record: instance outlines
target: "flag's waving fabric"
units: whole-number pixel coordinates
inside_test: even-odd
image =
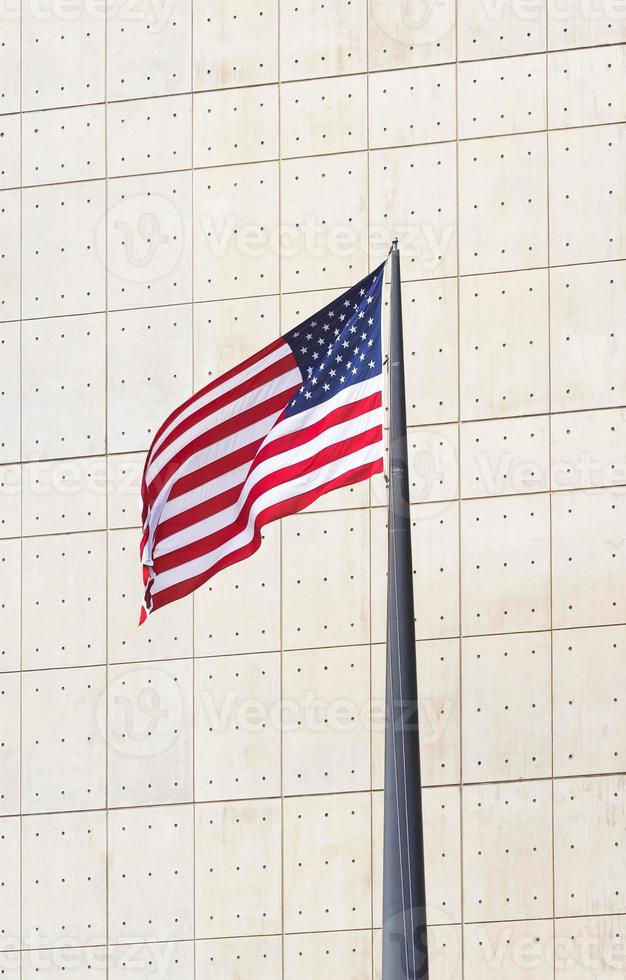
[[[192,592],[222,569],[251,555],[261,544],[261,528],[269,522],[301,510],[330,490],[361,481],[382,470],[382,367],[381,328],[384,265],[313,316],[201,390],[171,414],[158,431],[147,456],[142,485],[143,527],[141,550],[145,587],[142,621],[150,612]]]

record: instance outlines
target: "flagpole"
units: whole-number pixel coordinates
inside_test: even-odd
[[[396,238],[391,249],[391,305],[389,361],[390,389],[388,548],[387,707],[385,756],[383,926],[383,980],[429,980],[421,777],[420,759],[411,536],[401,294],[400,255]]]

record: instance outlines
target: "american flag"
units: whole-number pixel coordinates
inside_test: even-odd
[[[261,544],[261,530],[266,523],[300,511],[328,491],[370,478],[383,469],[382,359],[381,327],[384,263],[328,306],[192,396],[169,416],[156,434],[146,460],[142,484],[143,526],[141,549],[145,591],[141,622],[153,611],[194,591],[219,571],[253,554]]]

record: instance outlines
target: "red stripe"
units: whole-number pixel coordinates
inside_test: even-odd
[[[338,460],[362,448],[382,440],[382,425],[377,425],[358,436],[351,436],[324,449],[312,456],[270,473],[252,488],[240,512],[235,520],[226,526],[196,541],[186,543],[174,551],[154,558],[154,568],[158,575],[195,559],[209,554],[244,530],[247,525],[252,505],[265,492],[277,486],[312,472],[327,464]]]
[[[248,473],[251,473],[261,462],[287,451],[300,447],[332,427],[359,417],[381,406],[382,402],[382,394],[378,392],[372,395],[336,409],[329,413],[321,419],[308,426],[275,439],[260,448]],[[224,492],[217,497],[205,500],[190,508],[159,524],[156,540],[160,540],[216,513],[237,500],[238,493],[243,485],[243,481],[239,484],[237,495],[227,503],[218,502],[226,498]],[[207,482],[205,477],[199,484]],[[169,500],[175,495],[170,493]],[[178,494],[178,484],[175,490]]]
[[[255,522],[255,533],[250,543],[226,556],[209,571],[177,584],[155,595],[151,609],[155,610],[186,596],[224,569],[243,560],[256,552],[262,543],[261,530],[264,526],[278,519],[299,512],[316,501],[319,497],[336,489],[366,480],[383,470],[383,459],[357,467],[317,488],[292,498],[276,503],[259,514]]]
[[[196,489],[232,470],[237,469],[247,463],[252,461],[263,443],[265,437],[260,437],[254,441],[223,457],[179,478],[173,485],[168,496],[169,501],[173,500],[184,494]]]
[[[197,424],[238,399],[288,373],[298,366],[292,351],[288,347],[285,356],[243,382],[183,419],[162,442],[152,457],[151,462],[158,460],[162,453],[175,441]]]
[[[162,434],[175,420],[181,414],[192,404],[203,397],[215,388],[251,367],[286,342],[280,336],[264,348],[220,376],[189,397],[184,403],[176,408],[167,418],[157,431],[153,439],[152,446],[156,443]],[[149,452],[150,458],[151,448]]]
[[[296,385],[228,419],[214,427],[184,446],[162,469],[145,489],[144,502],[153,503],[156,499],[162,488],[176,472],[184,461],[194,454],[263,419],[282,410],[286,405],[298,386]]]
[[[153,547],[172,534],[179,532],[203,519],[207,518],[236,503],[245,484],[245,479],[237,485],[221,492],[207,500],[203,501],[168,519],[160,521],[157,528]]]
[[[145,461],[142,477],[141,491],[144,504],[142,512],[142,524],[145,524],[148,514],[146,474],[151,461],[153,448],[163,433],[186,409],[218,386],[226,382],[254,365],[267,356],[282,345],[288,346],[281,336],[265,347],[214,380],[192,395],[169,415],[157,431],[153,439]]]
[[[260,463],[269,458],[305,444],[336,425],[353,420],[382,406],[382,392],[377,392],[371,395],[335,409],[309,425],[279,437],[263,446],[255,458],[252,469],[256,468]]]

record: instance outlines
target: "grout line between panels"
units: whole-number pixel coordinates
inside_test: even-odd
[[[384,153],[389,151],[441,146],[460,143],[468,143],[504,139],[514,139],[522,136],[537,135],[546,131],[546,127],[538,126],[527,129],[520,129],[503,132],[471,135],[464,137],[451,137],[447,139],[419,140],[394,144],[364,145],[356,149],[338,150],[304,154],[291,154],[280,159],[276,156],[260,157],[250,160],[238,160],[217,164],[192,165],[188,167],[168,167],[151,170],[78,177],[65,180],[56,180],[19,184],[22,189],[31,191],[43,188],[68,186],[91,183],[100,183],[106,180],[114,181],[133,180],[144,177],[148,178],[153,177],[240,168],[254,167],[261,164],[297,161],[320,160],[330,157],[339,157],[361,155],[368,153]],[[548,133],[564,133],[626,125],[626,117],[614,120],[594,123],[585,123],[568,126],[547,126]],[[17,185],[2,187],[3,191],[19,189]]]
[[[369,826],[370,838],[369,855],[370,921],[371,964],[372,978],[376,975],[374,932],[377,913],[374,900],[375,892],[374,870],[375,866],[375,837],[373,783],[373,732],[370,730],[368,739],[369,759],[369,795],[370,815]],[[370,97],[370,58],[369,3],[365,9],[366,24],[365,32],[366,44],[365,120],[366,130],[367,162],[366,181],[366,227],[370,229],[371,219],[371,150]],[[369,622],[368,626],[369,654],[369,700],[371,705],[373,693],[373,645],[372,641],[373,609],[372,540],[372,486],[371,479],[368,483],[368,608]],[[371,270],[371,242],[368,234],[367,251],[367,269]],[[384,387],[384,363],[382,379]],[[381,330],[384,323],[384,317],[381,323]],[[380,341],[384,345],[384,337]]]
[[[376,77],[399,73],[448,67],[456,65],[468,65],[515,60],[544,55],[565,56],[573,52],[605,50],[624,47],[624,40],[620,41],[607,41],[603,43],[550,48],[549,46],[534,51],[515,52],[503,55],[497,54],[478,58],[450,60],[410,66],[372,69],[368,66],[367,70],[337,74],[306,76],[302,78],[284,79],[281,83],[287,86],[316,81],[321,82],[369,75]],[[107,100],[110,104],[117,105],[166,99],[192,97],[196,95],[211,94],[218,96],[222,93],[251,89],[265,89],[274,87],[280,83],[278,78],[271,81],[259,81],[252,84],[230,85],[211,88],[195,88],[192,74],[192,85],[187,91],[144,95]],[[58,106],[54,105],[19,110],[26,116],[44,112],[50,112],[75,108],[87,108],[103,104],[99,102],[78,102],[67,105]],[[15,113],[0,113],[0,117],[10,115]]]
[[[329,788],[323,791],[288,793],[281,797],[274,794],[263,796],[209,798],[200,798],[195,801],[198,805],[212,805],[289,800],[308,800],[325,799],[330,796],[338,796],[345,797],[381,795],[385,790],[382,786],[370,788],[364,783],[361,787],[343,789]],[[513,788],[530,784],[562,783],[585,780],[606,780],[621,779],[625,774],[621,771],[616,770],[609,772],[583,772],[542,776],[534,775],[504,779],[493,779],[469,780],[462,784],[464,787],[508,787]],[[179,809],[183,807],[194,807],[194,802],[191,796],[182,800],[111,806],[109,810],[113,813],[133,812],[143,810]],[[103,807],[86,807],[61,810],[26,811],[22,816],[30,818],[57,815],[104,813]],[[438,783],[424,783],[424,791],[460,788],[462,783],[457,781]],[[19,813],[6,813],[2,817],[17,817]]]
[[[456,639],[473,640],[512,636],[532,636],[551,632],[549,627],[529,630],[512,630],[500,633],[489,633],[440,636],[418,636],[417,643],[445,642]],[[303,646],[295,648],[283,647],[283,654],[293,654],[338,649],[359,649],[368,644],[362,642],[334,644],[326,646]],[[626,622],[610,622],[570,626],[552,627],[552,633],[576,632],[591,629],[596,630],[625,629]],[[63,670],[78,670],[107,665],[103,660],[84,664],[70,664],[55,666],[23,668],[22,673],[42,673]],[[110,660],[108,666],[124,667],[133,665],[158,664],[167,664],[190,660],[189,656],[162,658],[129,661]],[[255,650],[206,655],[198,658],[203,661],[216,660],[246,656],[262,656],[279,652],[279,650]],[[14,670],[0,671],[0,676],[18,673],[18,669]],[[372,646],[384,646],[384,639],[372,641]]]
[[[197,876],[197,802],[196,769],[197,765],[196,720],[196,596],[194,592],[191,599],[191,672],[191,743],[192,817],[193,848],[192,853],[192,918],[193,940],[193,976],[195,980],[197,973],[196,937],[197,923],[197,895],[198,891]],[[195,369],[196,365],[195,350],[195,227],[196,220],[195,211],[195,182],[193,172],[193,164],[195,149],[195,119],[194,98],[192,94],[191,99],[190,144],[190,159],[192,167],[190,182],[190,199],[191,217],[189,221],[191,277],[191,389],[194,393],[196,389]],[[194,0],[188,0],[191,9],[190,78],[190,83],[193,90],[195,62]]]
[[[584,415],[589,413],[619,411],[624,409],[626,403],[613,405],[566,409],[560,409],[554,412],[548,410],[523,414],[515,414],[466,418],[460,418],[461,426],[492,422],[506,423],[508,421],[548,418],[562,416]],[[70,464],[88,460],[113,459],[136,455],[145,455],[148,448],[132,448],[113,452],[92,453],[85,455],[57,457],[47,457],[23,460],[15,459],[0,463],[0,469],[18,466],[23,467],[32,467],[50,463],[65,463]],[[444,419],[415,423],[408,425],[409,431],[444,427],[457,424],[459,419],[449,417]],[[552,492],[569,492],[580,490],[607,489],[611,487],[618,487],[622,484],[602,484],[591,486],[576,486],[559,488]],[[463,499],[484,499],[490,497],[525,496],[529,494],[547,492],[547,490],[537,490],[520,493],[485,494]],[[110,526],[109,530],[118,530],[141,526],[138,524]],[[307,511],[304,513],[317,513],[335,509],[330,507],[313,511]],[[412,501],[412,503],[431,503],[440,501],[436,500]],[[0,540],[5,540],[15,536],[8,535]],[[40,535],[25,535],[30,538]],[[84,528],[85,533],[92,529]],[[59,531],[50,533],[67,533]]]
[[[24,608],[23,587],[23,564],[24,560],[23,525],[23,484],[20,466],[20,553],[19,624],[18,638],[19,646],[19,760],[19,890],[18,907],[19,923],[19,943],[21,948],[23,944],[24,913],[23,902],[23,866],[24,862],[23,825],[23,734],[23,612]],[[20,186],[19,199],[20,228],[19,247],[19,373],[19,449],[20,461],[23,456],[23,419],[22,404],[23,382],[23,333],[22,324],[23,302],[23,191]],[[20,7],[20,24],[19,33],[20,55],[19,99],[20,111],[20,183],[23,175],[23,119],[22,115],[23,97],[23,15]]]
[[[509,500],[532,499],[541,496],[551,496],[572,493],[580,494],[607,491],[622,491],[625,484],[608,484],[589,487],[575,487],[552,490],[548,487],[521,493],[488,494],[475,496],[441,498],[423,501],[412,501],[411,506],[416,508],[427,507],[433,504],[447,504],[460,503],[460,509],[475,502],[491,500],[505,502]],[[21,539],[25,541],[76,536],[85,534],[100,535],[118,531],[139,530],[139,524],[120,527],[108,527],[100,526],[75,530],[66,530],[22,535]],[[331,508],[321,510],[300,512],[305,517],[331,513],[350,513],[368,510],[383,511],[385,504],[375,504],[370,507],[363,505],[358,507],[342,508],[338,510]],[[19,540],[20,536],[12,535],[0,538],[0,541]]]
[[[456,276],[456,285],[457,399],[457,461],[458,531],[457,545],[458,549],[458,630],[462,633],[463,615],[462,560],[462,530],[463,524],[461,455],[462,451],[461,426],[461,289],[460,271],[461,265],[460,240],[460,148],[459,131],[460,127],[459,68],[458,52],[459,48],[458,14],[455,18],[455,54],[456,58],[455,71],[455,156]],[[465,977],[465,893],[464,854],[465,840],[463,832],[464,824],[464,807],[463,726],[463,643],[459,638],[459,741],[458,745],[459,757],[459,803],[460,905],[461,933],[460,938],[461,978]]]
[[[551,779],[551,847],[552,851],[551,872],[552,898],[552,940],[556,950],[556,877],[555,854],[555,783],[554,762],[555,748],[554,699],[554,607],[553,580],[554,569],[553,552],[553,432],[552,417],[553,413],[552,394],[552,280],[548,272],[547,307],[548,329],[548,410],[550,414],[548,429],[548,478],[550,490],[549,501],[549,596],[550,622],[550,727],[551,749],[550,757]],[[550,102],[550,84],[549,55],[546,54],[545,92],[547,129],[546,134],[546,206],[547,264],[551,267],[551,205],[550,150],[551,146],[549,128]],[[546,7],[546,44],[548,43],[549,29],[548,9]],[[556,956],[552,968],[553,978],[556,978]]]
[[[377,927],[374,931],[365,926],[351,929],[331,929],[290,932],[285,934],[292,938],[311,936],[363,934],[381,931]],[[254,933],[243,935],[222,935],[198,937],[198,942],[211,943],[241,939],[262,939],[281,938],[279,933]],[[524,923],[551,922],[549,918],[541,916],[533,918],[523,918],[471,920],[465,924],[478,926],[497,925],[506,926],[516,923]],[[6,954],[21,953],[27,954],[55,950],[83,949],[90,950],[104,948],[101,943],[86,946],[44,947],[32,947],[8,950]],[[582,915],[558,916],[556,921],[565,923],[582,918],[592,920],[622,919],[624,914],[618,913],[589,913]],[[190,938],[181,939],[152,939],[147,942],[151,946],[180,945],[193,944],[194,940]],[[461,926],[460,920],[447,923],[432,924],[429,929],[445,929],[451,926]],[[122,943],[117,942],[109,944],[111,949],[132,949],[137,943]]]
[[[109,518],[109,492],[106,484],[105,501],[105,513],[107,529],[105,536],[105,597],[104,650],[106,663],[105,670],[105,871],[105,909],[106,977],[110,974],[109,954],[110,930],[110,893],[109,812],[110,808],[109,791],[109,649],[109,534],[108,530]],[[109,223],[108,138],[108,25],[109,5],[107,4],[104,11],[104,196],[105,222],[104,249],[104,298],[105,312],[104,335],[105,355],[104,368],[104,455],[108,460],[109,438],[108,384],[109,380],[109,317],[108,313],[109,301],[109,269],[108,265]],[[108,465],[106,478],[108,484]]]
[[[528,272],[549,272],[556,269],[567,270],[582,267],[623,264],[626,260],[626,256],[615,258],[591,260],[559,264],[508,268],[483,272],[460,273],[458,278],[466,280]],[[241,302],[247,300],[279,298],[279,294],[275,292],[259,294],[249,294],[231,297],[222,296],[211,299],[194,300],[193,305]],[[192,299],[186,299],[171,303],[166,303],[136,307],[116,308],[108,310],[109,314],[136,313],[154,310],[175,308],[192,305]],[[78,317],[103,315],[107,312],[104,308],[84,311],[74,311],[70,313],[52,314],[33,317],[22,317],[23,322],[35,322]],[[439,277],[411,278],[402,279],[405,286],[415,283],[432,283],[456,280],[458,275]],[[320,287],[289,291],[283,291],[282,296],[300,297],[320,292]],[[334,284],[321,286],[322,291],[335,291],[339,294],[348,287]],[[0,323],[8,323],[15,322],[15,318],[1,319]]]
[[[285,832],[284,731],[281,721],[279,746],[280,756],[280,828],[281,894],[280,898],[281,910],[281,979],[285,976]],[[277,83],[278,113],[278,227],[282,229],[283,197],[282,177],[283,171],[282,103],[282,4],[278,3],[278,46],[277,65],[278,79]],[[283,586],[284,578],[284,548],[283,519],[279,523],[278,539],[279,543],[278,573],[279,579],[279,623],[280,669],[279,681],[281,704],[284,697],[284,592]],[[279,249],[278,260],[278,332],[282,335],[282,311],[283,267],[282,257]]]

